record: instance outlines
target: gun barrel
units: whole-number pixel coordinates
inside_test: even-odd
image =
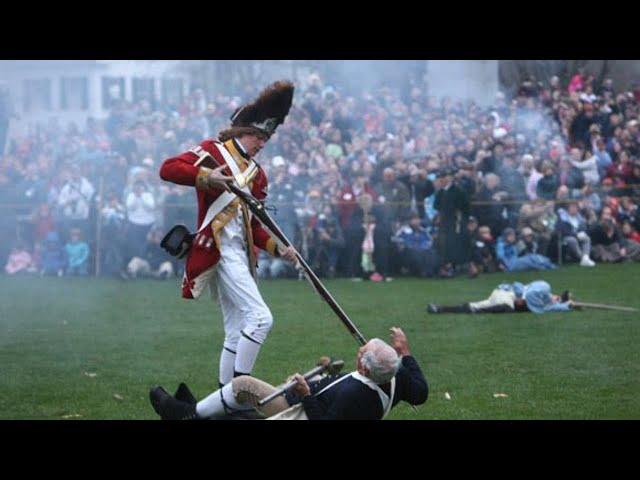
[[[578,307],[598,309],[618,311],[629,312],[636,312],[639,310],[632,307],[628,307],[612,305],[592,303],[582,302],[574,302],[574,305]]]

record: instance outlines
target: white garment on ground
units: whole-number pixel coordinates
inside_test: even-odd
[[[473,312],[484,309],[499,305],[508,305],[512,309],[516,308],[515,307],[514,303],[516,296],[514,292],[495,289],[497,290],[493,290],[489,298],[485,300],[477,302],[473,302],[469,303],[470,307]]]
[[[126,203],[128,221],[137,225],[151,225],[155,220],[155,200],[153,196],[150,192],[144,192],[139,196],[132,192],[127,196]]]

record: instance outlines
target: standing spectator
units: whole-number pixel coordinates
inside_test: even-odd
[[[320,275],[331,278],[335,277],[339,252],[345,245],[344,237],[339,222],[330,205],[326,205],[318,216],[313,229],[313,235],[309,258],[314,269]]]
[[[425,210],[424,203],[425,199],[433,194],[435,190],[433,183],[427,176],[426,170],[419,169],[412,164],[409,168],[409,173],[398,178],[409,189],[410,201],[410,211],[413,213],[418,213],[421,219],[425,219]]]
[[[537,197],[547,200],[554,200],[559,186],[559,182],[558,178],[554,172],[554,168],[552,162],[546,161],[543,165],[542,169],[543,177],[539,179],[536,188],[536,193]]]
[[[600,178],[598,160],[598,158],[595,154],[590,156],[586,149],[583,155],[579,148],[575,148],[571,150],[570,163],[576,168],[582,171],[584,178],[584,182],[594,185],[598,185]],[[582,187],[573,187],[577,189]]]
[[[474,215],[478,220],[478,224],[488,226],[492,231],[499,232],[506,226],[507,218],[506,206],[502,202],[506,200],[510,196],[507,192],[500,188],[501,180],[499,176],[495,174],[490,173],[484,176],[484,182],[474,200],[475,205],[472,210]]]
[[[388,167],[383,170],[383,176],[382,180],[374,189],[379,195],[378,200],[387,217],[392,228],[396,228],[400,222],[406,219],[405,214],[409,209],[410,203],[409,191],[405,185],[396,179],[396,175],[393,168]]]
[[[606,171],[612,165],[612,160],[610,155],[607,150],[604,142],[601,137],[595,140],[593,147],[593,153],[596,158],[597,170],[598,176],[598,180],[594,183],[588,182],[594,185],[602,178],[606,175]]]
[[[5,150],[10,121],[11,117],[15,117],[11,101],[9,88],[6,83],[0,81],[0,158],[3,158]]]
[[[66,179],[57,199],[58,206],[62,211],[62,217],[63,225],[66,230],[73,228],[80,228],[87,237],[89,227],[88,220],[89,219],[91,202],[95,191],[94,187],[88,179],[82,176],[78,166],[74,166],[66,171]]]
[[[118,195],[114,192],[110,192],[107,197],[106,205],[102,209],[100,214],[102,225],[102,233],[101,256],[102,260],[101,265],[102,272],[108,275],[126,277],[125,270],[125,260],[124,256],[127,249],[126,240],[126,209],[118,199]]]
[[[469,274],[475,275],[475,266],[470,261],[470,253],[468,249],[468,234],[467,227],[470,205],[468,197],[453,181],[453,171],[448,168],[440,172],[436,186],[437,192],[433,207],[438,211],[440,222],[438,238],[439,246],[440,268],[439,272],[442,277],[453,277],[454,267],[469,263]]]
[[[149,192],[145,183],[137,180],[134,184],[133,191],[126,197],[127,225],[127,239],[129,250],[129,259],[135,256],[143,258],[146,247],[147,236],[156,219],[155,216],[155,208],[156,204],[153,195]]]
[[[89,255],[89,247],[87,243],[81,240],[81,230],[77,228],[73,228],[70,233],[70,241],[65,245],[65,249],[67,261],[67,267],[66,271],[67,275],[76,276],[74,275],[84,276],[88,275],[89,271],[88,265]]]
[[[33,216],[34,232],[33,239],[34,243],[41,243],[46,237],[48,233],[55,230],[55,223],[48,203],[41,203],[34,212]]]
[[[521,164],[519,168],[524,180],[526,183],[526,191],[527,195],[530,200],[535,200],[537,197],[536,189],[538,181],[544,176],[539,172],[535,168],[533,156],[529,154],[525,154],[522,158]]]

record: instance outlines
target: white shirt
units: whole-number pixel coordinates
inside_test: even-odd
[[[95,191],[94,187],[91,184],[86,178],[83,177],[77,181],[72,180],[66,183],[61,190],[58,199],[58,205],[63,208],[63,212],[64,216],[74,220],[86,220],[89,216],[89,203]]]
[[[127,217],[130,222],[139,225],[149,225],[155,222],[155,201],[153,195],[148,192],[144,192],[141,196],[137,196],[133,191],[127,197],[126,201],[127,213]]]

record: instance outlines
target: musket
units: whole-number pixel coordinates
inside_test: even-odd
[[[316,291],[329,305],[345,326],[360,345],[364,345],[368,343],[357,327],[340,306],[329,292],[298,251],[294,248],[296,258],[306,277]],[[265,209],[263,204],[254,197],[229,182],[227,185],[229,189],[241,199],[243,200],[249,209],[256,217],[268,232],[280,243],[285,247],[294,247]]]
[[[344,361],[340,360],[336,360],[328,363],[319,365],[302,375],[306,381],[311,378],[328,370],[329,372],[334,374],[339,372],[344,365]],[[262,406],[279,396],[285,393],[298,383],[295,379],[288,382],[269,395],[258,402],[258,406]]]
[[[594,303],[578,302],[574,301],[573,304],[575,307],[608,310],[616,311],[631,312],[638,312],[638,309],[631,307],[618,306],[614,305],[600,304]]]

